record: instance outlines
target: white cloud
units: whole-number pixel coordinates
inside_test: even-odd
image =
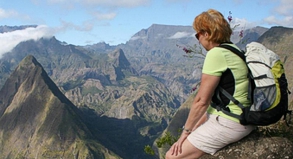
[[[80,2],[85,2],[86,4],[93,5],[98,5],[96,6],[101,5],[111,7],[133,7],[147,5],[152,1],[150,0],[118,0],[120,1],[114,0],[83,0]]]
[[[30,20],[30,16],[26,15],[27,14],[22,14],[14,10],[6,10],[2,8],[0,8],[0,20],[3,19],[11,19],[15,18],[20,20],[24,20],[25,21]]]
[[[85,22],[81,25],[76,25],[70,22],[62,21],[61,20],[62,25],[59,27],[54,29],[54,31],[55,33],[65,31],[69,29],[73,29],[79,31],[91,31],[93,28],[93,23],[91,21],[87,21]]]
[[[76,6],[77,5],[84,5],[92,7],[124,7],[128,8],[129,7],[133,7],[147,5],[152,1],[150,0],[118,0],[120,1],[114,0],[48,0],[46,1],[50,4],[62,4],[65,6],[72,5],[74,2]],[[34,0],[37,1],[42,1],[40,0]]]
[[[293,16],[286,16],[282,18],[279,18],[275,16],[270,16],[264,19],[264,22],[265,20],[268,24],[272,25],[276,25],[288,27],[292,27],[293,25]]]
[[[238,31],[246,29],[252,28],[256,26],[257,26],[257,24],[252,22],[249,22],[249,21],[245,19],[236,18],[232,20],[230,24],[231,28],[234,28],[234,31]]]
[[[62,9],[74,10],[75,9],[80,9],[80,7],[85,7],[87,11],[91,16],[97,20],[110,20],[114,19],[117,15],[116,10],[122,8],[129,8],[141,6],[145,6],[150,4],[151,0],[118,0],[120,1],[114,0],[46,0],[47,3],[53,5],[57,5],[63,7]],[[38,2],[42,2],[42,0],[34,0],[37,5]]]
[[[293,1],[291,0],[280,0],[280,5],[275,8],[275,11],[279,14],[285,16],[289,16],[293,15]]]
[[[129,39],[131,40],[135,40],[142,39],[146,39],[148,37],[144,36],[134,36]]]
[[[8,52],[10,51],[17,45],[21,42],[31,40],[37,40],[41,38],[48,38],[53,36],[54,32],[54,30],[43,25],[41,25],[34,28],[32,27],[24,29],[25,30],[18,30],[10,32],[1,33],[0,36],[1,49],[0,50],[0,58],[1,58],[3,54]]]
[[[11,10],[5,10],[1,8],[0,9],[0,19],[8,18],[17,16],[19,14],[15,11]]]
[[[103,13],[96,11],[98,12],[93,13],[93,16],[98,20],[110,20],[115,18],[116,17],[116,13],[112,12],[107,13]]]
[[[193,37],[191,36],[195,33],[182,32],[178,32],[168,38],[169,39],[176,39],[188,37]]]
[[[293,27],[293,1],[291,0],[280,0],[279,3],[273,10],[274,15],[268,17],[264,19],[265,22],[271,25],[278,25],[282,26]]]

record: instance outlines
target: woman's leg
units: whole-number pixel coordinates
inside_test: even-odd
[[[183,143],[182,148],[182,153],[176,156],[172,155],[172,149],[169,150],[166,155],[166,159],[191,159],[198,158],[206,153],[214,155],[212,154],[216,153],[220,149],[231,143],[238,141],[249,134],[254,128],[254,126],[244,126],[238,123],[228,119],[226,119],[220,116],[214,115],[209,115],[209,119],[203,124],[190,134],[187,138]]]
[[[172,151],[169,150],[166,154],[165,159],[196,159],[200,157],[206,153],[202,151],[193,146],[187,139],[183,142],[182,149],[182,153],[176,156],[174,155],[172,155]]]

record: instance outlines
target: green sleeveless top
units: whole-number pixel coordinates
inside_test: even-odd
[[[221,76],[220,84],[222,88],[225,87],[229,90],[228,92],[236,99],[245,106],[249,106],[251,102],[247,99],[248,91],[248,77],[247,79],[248,70],[246,65],[242,59],[235,54],[230,51],[223,48],[215,47],[209,51],[206,56],[203,67],[202,73],[215,76]],[[239,120],[233,117],[227,115],[220,111],[218,111],[210,105],[207,111],[210,114],[215,114],[234,121],[239,122]],[[230,112],[234,114],[240,115],[243,111],[231,101],[227,99],[225,104],[226,104]],[[226,44],[232,46],[238,49],[236,45],[232,44]]]

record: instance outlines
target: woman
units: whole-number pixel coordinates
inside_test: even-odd
[[[245,126],[240,124],[238,119],[232,117],[224,114],[222,111],[218,111],[210,105],[217,103],[219,94],[215,93],[217,86],[220,86],[233,95],[233,97],[245,106],[250,105],[250,101],[247,100],[248,81],[247,76],[248,71],[244,61],[235,54],[223,48],[216,47],[220,45],[230,45],[238,49],[237,46],[230,42],[230,37],[232,33],[232,30],[229,24],[220,12],[212,9],[202,13],[195,18],[193,24],[193,29],[197,32],[196,37],[201,45],[208,51],[203,66],[201,82],[198,92],[193,102],[187,119],[180,137],[176,143],[174,143],[166,154],[166,159],[191,159],[198,158],[207,153],[212,155],[222,148],[229,144],[237,141],[248,135],[254,128],[254,126]],[[225,105],[230,113],[240,115],[242,112],[240,108],[221,94],[221,103]]]

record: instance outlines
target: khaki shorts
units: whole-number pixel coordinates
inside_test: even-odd
[[[231,120],[224,118],[220,116],[209,114],[208,116],[208,120],[189,135],[187,139],[193,145],[200,150],[204,152],[212,155],[222,148],[231,143],[238,141],[249,134],[251,131],[255,129],[255,126],[248,125],[248,126],[241,125],[241,124]]]

